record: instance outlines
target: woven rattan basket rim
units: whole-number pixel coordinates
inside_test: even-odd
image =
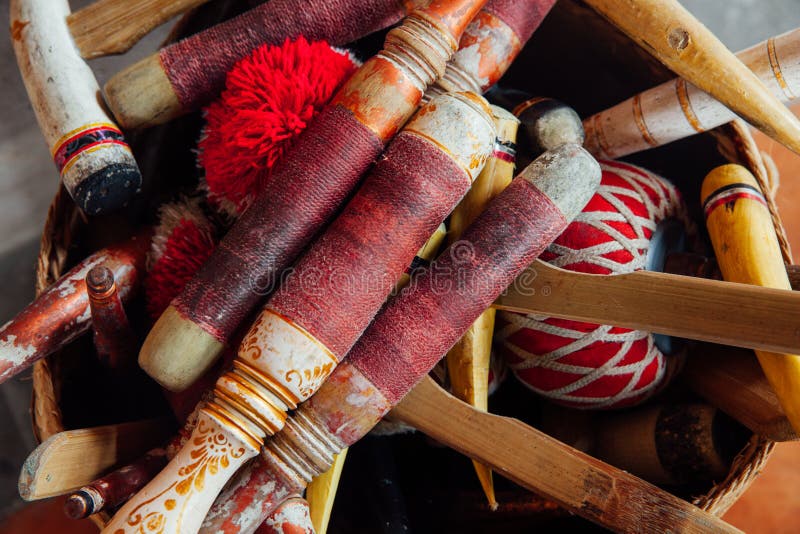
[[[68,249],[79,236],[86,222],[70,198],[62,188],[55,197],[49,210],[42,236],[36,272],[36,294],[55,281],[67,268],[66,261]],[[747,125],[739,121],[735,121],[714,131],[721,152],[729,161],[740,163],[751,170],[764,191],[779,238],[785,262],[791,264],[791,253],[776,207],[774,197],[778,181],[773,165],[766,163],[758,149]],[[713,487],[705,494],[694,499],[694,504],[720,516],[731,507],[762,470],[773,448],[773,442],[755,434],[734,460],[728,476]],[[36,363],[33,370],[33,388],[32,411],[34,431],[40,442],[63,429],[58,393],[60,384],[58,370],[52,364],[52,357]]]

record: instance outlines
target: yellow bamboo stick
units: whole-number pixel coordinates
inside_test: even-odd
[[[724,280],[780,289],[792,289],[783,261],[779,245],[766,203],[757,182],[746,168],[731,164],[716,168],[706,177],[702,185],[701,194],[708,230]],[[756,350],[756,355],[795,432],[800,431],[800,356],[795,355]]]
[[[516,138],[519,120],[510,113],[496,106],[492,106],[497,132],[497,140],[494,152],[470,190],[451,215],[449,238],[450,243],[458,240],[463,232],[484,209],[492,199],[510,184],[514,174],[513,148]],[[453,395],[482,411],[488,411],[488,382],[495,314],[495,309],[488,309],[480,316],[447,354],[447,364]],[[491,469],[477,461],[473,460],[475,471],[492,510],[497,508]]]

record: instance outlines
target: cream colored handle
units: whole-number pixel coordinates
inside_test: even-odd
[[[186,444],[161,473],[141,490],[117,512],[102,532],[109,534],[128,534],[158,532],[180,534],[193,534],[197,532],[214,500],[230,477],[243,465],[258,454],[260,445],[257,441],[241,432],[205,408],[201,413],[196,427]]]
[[[736,119],[736,114],[707,93],[681,78],[676,78],[635,96],[584,120],[586,135],[585,148],[598,157],[614,159],[657,146],[663,145],[716,127]],[[737,54],[738,58],[751,69],[775,96],[783,102],[791,102],[800,97],[800,29],[795,29],[780,36],[771,38]]]
[[[704,26],[698,21],[676,0],[586,0],[587,3],[673,71],[709,94],[768,135],[797,153],[800,153],[800,122],[764,85],[759,79]]]

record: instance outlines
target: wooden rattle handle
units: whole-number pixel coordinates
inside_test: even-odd
[[[701,196],[710,237],[716,254],[716,258],[724,279],[742,283],[787,290],[791,289],[775,231],[764,197],[755,179],[749,171],[742,166],[730,164],[715,168],[704,180],[701,191]],[[789,420],[796,432],[800,431],[800,355],[756,350],[756,354],[763,370],[780,401]],[[765,316],[763,322],[753,325],[769,333],[772,327],[771,319]]]
[[[676,78],[632,97],[610,108],[585,119],[586,139],[584,147],[599,158],[618,158],[712,129],[737,118],[736,114],[715,98],[682,78]],[[796,29],[779,36],[771,38],[737,54],[738,58],[759,78],[775,97],[786,103],[794,102],[800,95],[800,29]]]
[[[70,12],[67,0],[12,0],[10,4],[11,34],[18,65],[41,130],[49,147],[64,186],[82,210],[91,215],[114,210],[126,204],[141,187],[142,177],[132,153],[122,133],[102,106],[98,84],[91,70],[77,52],[66,24],[66,18]]]
[[[675,0],[585,0],[588,4],[680,76],[708,93],[762,131],[795,152],[800,154],[800,122],[735,55],[728,50],[714,35]]]

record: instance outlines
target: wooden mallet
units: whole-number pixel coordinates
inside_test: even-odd
[[[675,0],[585,0],[588,4],[677,74],[711,95],[757,128],[795,152],[800,154],[800,122],[739,59],[724,46],[714,35]],[[651,136],[641,114],[636,119],[644,137]]]

